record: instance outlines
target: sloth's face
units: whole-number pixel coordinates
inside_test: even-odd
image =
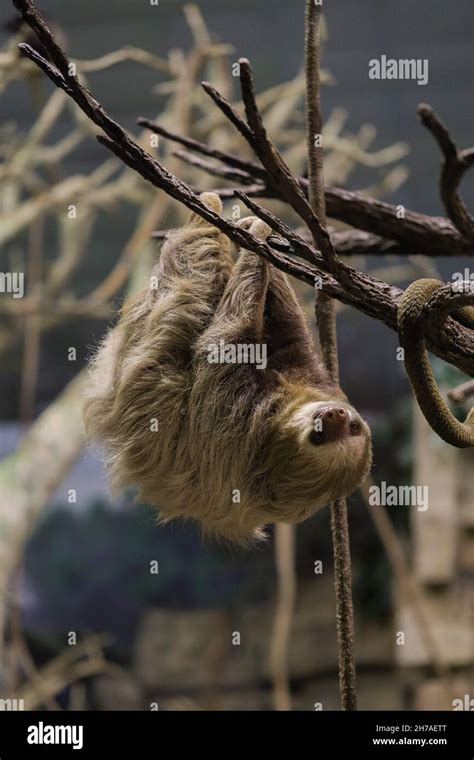
[[[364,434],[370,434],[367,425],[353,407],[345,401],[330,399],[320,401],[306,402],[294,411],[290,418],[289,423],[297,433],[301,444],[309,443],[313,446],[322,446],[326,444],[342,442],[348,443],[355,451],[364,446]]]
[[[366,423],[347,401],[328,397],[322,398],[317,398],[289,406],[282,416],[273,451],[273,483],[277,509],[285,510],[285,501],[290,504],[294,515],[295,507],[301,520],[319,508],[337,498],[348,496],[360,485],[368,473],[371,462],[371,446],[370,431]]]

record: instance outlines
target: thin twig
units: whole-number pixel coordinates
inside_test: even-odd
[[[447,128],[431,107],[426,104],[419,104],[418,113],[424,126],[429,130],[439,146],[444,158],[440,178],[440,194],[448,217],[462,234],[472,242],[474,242],[474,219],[469,213],[458,192],[459,185],[465,172],[474,165],[474,147],[462,151],[458,150]]]
[[[338,258],[327,231],[311,207],[301,187],[276,147],[269,139],[258,108],[254,88],[252,71],[248,59],[240,59],[240,81],[243,100],[248,123],[252,133],[252,137],[249,143],[267,171],[274,185],[278,188],[282,198],[297,212],[307,225],[313,236],[315,243],[320,250],[328,270],[350,291],[352,282],[346,271],[346,267]]]
[[[210,83],[203,81],[202,86],[206,93],[208,94],[224,115],[234,126],[249,144],[252,144],[254,137],[252,132],[249,127],[226,98],[221,95]]]
[[[451,389],[447,392],[448,397],[453,401],[457,403],[461,403],[471,397],[474,393],[474,380],[470,380],[463,383],[455,388]]]
[[[24,425],[30,423],[33,418],[38,379],[41,341],[41,320],[38,313],[32,313],[26,319],[24,325],[24,334],[19,412],[20,422]],[[42,217],[38,217],[29,229],[29,251],[28,272],[31,291],[34,298],[39,297],[41,292],[41,274],[42,270],[44,226]]]
[[[189,149],[201,154],[221,161],[231,167],[239,169],[244,172],[248,173],[249,162],[245,161],[234,155],[217,149],[206,146],[205,144],[195,139],[177,135],[159,124],[146,118],[141,117],[137,119],[137,124],[148,129],[156,134],[178,143]],[[266,176],[266,171],[256,164],[252,164],[254,176],[259,176],[263,180]]]

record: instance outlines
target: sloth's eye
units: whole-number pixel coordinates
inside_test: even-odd
[[[361,426],[359,422],[358,422],[355,421],[350,424],[350,429],[352,433],[356,434],[360,432],[361,428]]]
[[[313,445],[317,445],[323,442],[324,437],[323,432],[324,431],[312,430],[309,435],[309,440]]]

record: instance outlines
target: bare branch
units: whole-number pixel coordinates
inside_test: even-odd
[[[241,159],[235,155],[212,148],[197,140],[177,135],[153,121],[141,117],[137,119],[138,125],[149,129],[156,134],[179,143],[189,149],[201,154],[221,161],[231,167],[239,169],[247,174],[249,162]],[[265,170],[260,167],[256,164],[252,164],[253,176],[260,176],[263,181],[267,176]],[[189,156],[189,154],[182,151],[183,155]]]
[[[404,218],[399,218],[395,206],[353,191],[327,186],[325,190],[325,198],[328,216],[351,225],[362,230],[376,234],[386,240],[394,240],[414,254],[449,257],[474,255],[473,245],[460,234],[450,221],[441,217],[433,217],[405,209]],[[246,190],[247,196],[283,199],[265,169],[249,160],[237,159],[231,154],[221,151],[215,153],[213,149],[196,140],[191,141],[168,130],[160,129],[160,133],[168,139],[175,141],[202,155],[217,158],[229,167],[236,167],[250,175],[243,181],[253,187]],[[187,152],[180,152],[181,159],[217,176],[229,178],[225,167],[213,165],[209,162],[193,160]],[[296,179],[306,195],[309,181],[302,176]],[[232,197],[232,188],[218,190],[222,198]]]
[[[251,146],[254,138],[252,131],[243,119],[239,115],[227,99],[223,96],[208,82],[202,82],[202,87],[226,117],[240,133]]]
[[[229,167],[221,164],[219,165],[213,164],[185,151],[179,150],[175,150],[173,155],[189,164],[205,170],[208,174],[222,177],[232,182],[252,184],[252,179],[248,173],[237,168]]]
[[[312,233],[315,243],[320,249],[329,271],[350,290],[351,284],[350,279],[346,276],[345,267],[339,260],[330,240],[329,234],[312,209],[299,184],[276,147],[269,139],[257,105],[253,82],[253,77],[250,65],[247,59],[239,59],[242,97],[248,122],[252,133],[252,138],[249,142],[271,178],[274,185],[279,189],[281,197],[299,214]]]
[[[453,401],[457,403],[461,403],[469,398],[474,395],[474,380],[470,380],[464,383],[463,383],[455,388],[449,390],[447,394],[449,398]]]
[[[439,146],[444,157],[440,178],[440,195],[447,214],[453,223],[464,236],[474,243],[474,219],[469,213],[458,192],[458,188],[465,172],[474,165],[474,147],[462,151],[458,150],[447,128],[431,107],[425,103],[418,106],[418,113],[424,126],[429,130]]]

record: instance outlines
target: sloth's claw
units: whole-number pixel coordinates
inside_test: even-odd
[[[223,206],[222,201],[219,196],[215,193],[211,192],[202,192],[199,197],[202,202],[213,211],[218,212],[216,213],[221,214],[223,210]]]
[[[210,192],[202,192],[199,197],[201,202],[211,210],[218,214],[222,214],[223,206],[221,199],[217,194]],[[196,227],[204,227],[209,226],[210,222],[203,218],[195,212],[191,211],[188,217],[187,226]]]
[[[272,233],[272,229],[264,222],[259,218],[255,216],[249,216],[242,219],[237,222],[238,226],[249,231],[253,236],[262,241],[264,241]]]
[[[272,230],[270,226],[260,219],[255,220],[250,227],[249,231],[253,236],[262,241],[264,241],[272,234]]]
[[[243,218],[237,221],[235,225],[241,228],[248,230],[255,221],[258,221],[258,217],[254,216],[251,215]]]

